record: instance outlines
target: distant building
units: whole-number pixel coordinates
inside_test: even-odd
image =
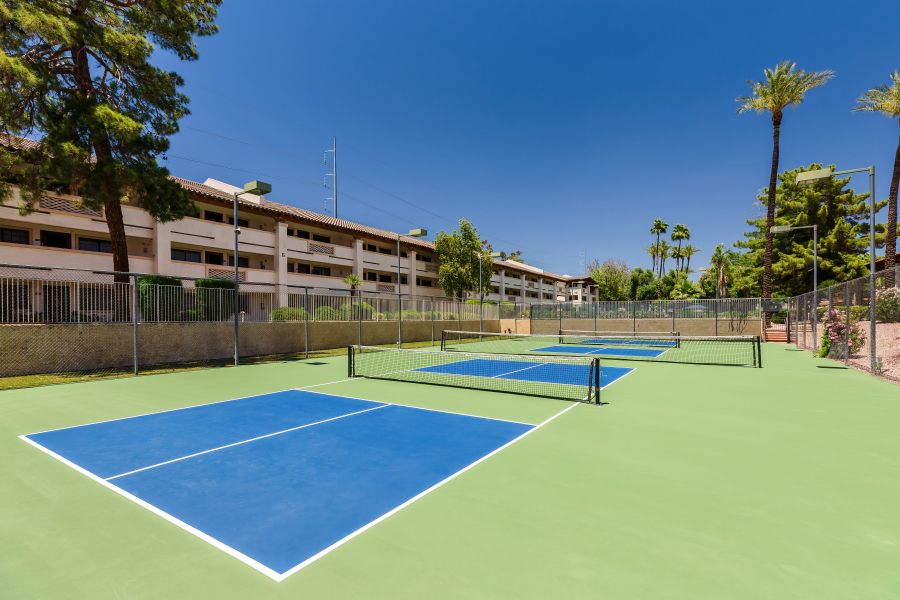
[[[246,195],[239,199],[238,225],[241,229],[238,257],[238,280],[340,289],[349,288],[341,280],[353,272],[366,282],[365,290],[394,293],[417,295],[445,296],[438,284],[439,261],[431,242],[402,236],[400,244],[400,282],[397,281],[397,234],[266,200],[262,197]],[[201,209],[199,216],[164,224],[155,222],[145,210],[123,203],[130,268],[134,272],[199,278],[212,277],[233,278],[234,263],[233,186],[210,179],[202,184],[174,177]],[[17,189],[12,199],[0,208],[0,263],[102,270],[113,269],[108,231],[103,212],[79,207],[79,198],[47,192],[36,206],[37,213],[24,217],[17,214],[15,205],[18,201]],[[589,279],[556,275],[521,263],[496,260],[491,278],[493,286],[487,300],[533,303],[563,301],[588,301],[591,295]]]

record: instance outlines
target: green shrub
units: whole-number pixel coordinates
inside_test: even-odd
[[[470,299],[465,302],[465,304],[480,304],[480,300],[476,298],[474,299]]]
[[[137,301],[140,308],[140,313],[144,321],[170,321],[179,320],[178,315],[182,312],[184,305],[184,291],[181,279],[162,275],[146,275],[139,278],[137,286]]]
[[[199,308],[200,320],[207,321],[221,321],[230,319],[234,312],[234,296],[233,291],[235,287],[234,281],[221,278],[198,279],[194,283],[196,290],[196,295]],[[232,293],[225,291],[230,289]]]
[[[199,311],[195,310],[184,310],[179,313],[177,320],[184,322],[194,322],[201,321],[201,315]]]
[[[320,321],[334,321],[345,320],[337,309],[330,306],[318,306],[315,311],[315,320]]]
[[[269,318],[270,321],[295,321],[306,320],[307,316],[307,312],[304,308],[292,307],[281,307],[275,309],[270,313]]]
[[[443,319],[446,320],[458,320],[459,316],[458,313],[452,312],[444,312],[443,315]]]
[[[507,302],[501,302],[499,308],[499,312],[500,318],[511,318],[515,316],[515,308],[513,303]]]
[[[442,315],[439,311],[425,311],[421,314],[424,320],[440,320]]]
[[[900,322],[900,289],[894,288],[876,290],[876,314],[877,320],[887,323],[893,323]]]
[[[419,311],[412,309],[407,309],[402,311],[402,319],[407,320],[419,320],[423,317]]]

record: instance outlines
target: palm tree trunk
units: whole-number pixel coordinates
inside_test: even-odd
[[[768,194],[766,226],[766,237],[763,282],[763,297],[767,299],[771,297],[772,264],[773,256],[773,234],[770,230],[774,225],[776,189],[777,185],[777,176],[779,161],[780,126],[783,114],[779,111],[772,115],[773,127],[773,151]]]
[[[897,207],[898,187],[900,187],[900,143],[898,143],[898,147],[896,152],[893,172],[889,195],[888,218],[885,251],[885,282],[887,287],[891,287],[895,286],[894,267],[896,266],[897,218]],[[869,201],[874,202],[874,198]]]
[[[660,281],[659,270],[661,270],[661,266],[660,266],[657,272],[658,299],[661,299],[661,288]],[[659,253],[659,244],[660,232],[657,235],[657,253]],[[658,262],[661,264],[662,260],[661,255]]]

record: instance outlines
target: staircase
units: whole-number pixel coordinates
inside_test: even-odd
[[[788,343],[786,330],[782,329],[777,329],[771,328],[766,330],[765,337],[765,342],[780,343]]]

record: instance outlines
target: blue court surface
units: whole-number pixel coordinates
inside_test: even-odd
[[[416,408],[298,390],[287,391],[39,433],[21,437],[78,470],[279,581],[470,466],[533,430],[535,425]]]
[[[578,340],[577,344],[590,344],[608,346],[641,346],[645,347],[649,345],[655,347],[673,348],[677,347],[678,342],[673,340],[660,340],[656,339],[650,340],[645,340],[638,338],[621,338],[619,339],[594,339]]]
[[[657,358],[669,350],[666,349],[632,348],[622,348],[618,347],[610,348],[600,348],[585,346],[579,346],[568,344],[533,349],[531,352],[540,353],[546,352],[587,354],[600,356],[619,357],[632,357]],[[605,370],[615,368],[613,367],[601,366],[601,376]]]
[[[589,365],[550,363],[536,363],[532,361],[477,359],[472,359],[416,369],[414,371],[466,376],[517,380],[558,384],[588,386],[592,385]],[[634,370],[633,368],[601,366],[601,390]]]

